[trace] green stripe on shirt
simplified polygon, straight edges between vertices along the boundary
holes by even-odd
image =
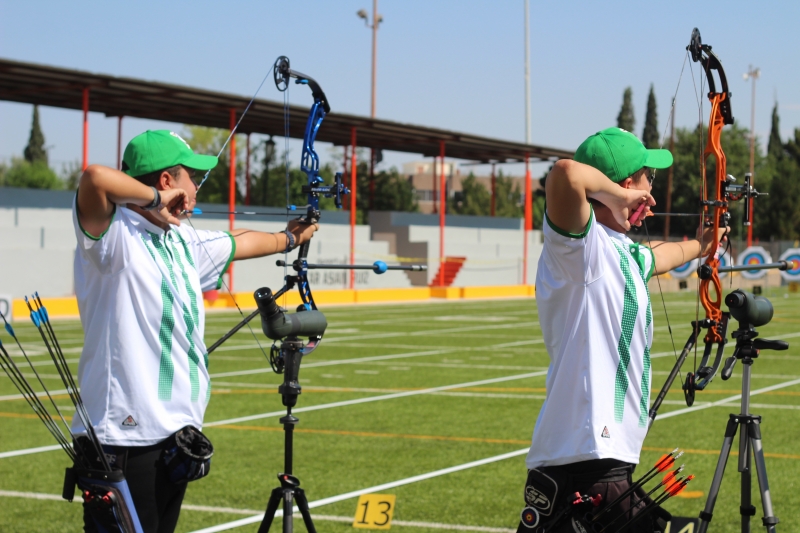
[[[158,394],[159,400],[166,401],[171,400],[171,395],[174,376],[174,364],[172,360],[172,339],[174,327],[173,305],[174,299],[166,278],[162,275],[161,287],[160,292],[162,303],[162,315],[159,330],[159,341],[161,349],[158,384]],[[155,262],[156,256],[151,244],[142,236],[143,243]]]
[[[629,384],[627,372],[630,361],[630,348],[638,310],[638,306],[635,283],[631,273],[627,257],[622,248],[615,242],[613,242],[620,255],[620,268],[625,279],[624,300],[620,337],[618,343],[619,364],[616,372],[614,406],[615,421],[619,423],[623,421],[625,397]]]

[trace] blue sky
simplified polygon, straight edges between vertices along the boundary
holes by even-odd
[[[186,85],[250,96],[279,55],[289,55],[293,67],[316,78],[324,88],[335,111],[369,115],[371,32],[355,14],[361,7],[371,11],[371,0],[211,1],[0,1],[0,57],[96,72]],[[761,68],[756,104],[756,134],[763,139],[769,133],[771,109],[777,97],[784,140],[800,125],[800,59],[797,27],[800,3],[770,1],[672,2],[545,2],[530,0],[532,143],[573,150],[587,135],[615,123],[624,87],[632,86],[637,120],[635,133],[641,135],[648,89],[652,82],[658,99],[659,129],[664,130],[692,28],[700,27],[704,42],[712,44],[729,75],[734,116],[743,127],[750,127],[751,85],[741,78],[751,64]],[[381,118],[524,142],[524,24],[522,0],[379,0],[379,12],[385,17],[378,36],[377,116]],[[81,112],[42,108],[41,117],[53,168],[81,158]],[[32,107],[0,101],[0,161],[21,154],[28,137]],[[90,113],[90,162],[112,164],[116,161],[116,120]],[[677,97],[677,126],[694,126],[699,112],[688,64]],[[122,142],[148,128],[178,126],[126,118]],[[386,165],[417,159],[416,155],[386,153]],[[270,80],[262,89],[259,98],[281,100]],[[311,103],[311,96],[294,90],[292,104]],[[324,162],[330,150],[320,145]],[[518,174],[521,168],[510,165],[507,170]],[[710,110],[704,96],[704,116]]]

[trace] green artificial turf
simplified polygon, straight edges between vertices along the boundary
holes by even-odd
[[[543,399],[548,358],[541,339],[535,299],[497,300],[323,308],[330,325],[320,348],[303,359],[300,375],[304,390],[297,403],[294,467],[310,502],[526,449]],[[283,467],[283,430],[278,421],[284,409],[276,389],[282,378],[274,374],[250,331],[245,328],[209,357],[213,388],[204,431],[217,447],[210,476],[190,485],[177,531],[188,532],[248,517],[248,511],[262,511]],[[417,533],[443,531],[425,524],[480,526],[498,531],[515,529],[523,504],[522,493],[526,472],[522,455],[383,490],[397,497],[392,529]],[[645,444],[639,473],[670,449],[682,447],[687,472],[697,476],[684,495],[667,501],[667,509],[680,516],[697,516],[704,506],[729,414],[739,412],[739,401],[669,417],[667,413],[685,408],[679,383],[675,383]],[[60,496],[64,468],[70,465],[65,454],[59,450],[0,459],[0,532],[80,531],[80,504],[49,499]],[[800,498],[796,480],[800,471],[800,451],[796,446],[800,415],[800,384],[752,396],[753,412],[763,415],[762,434],[775,512],[780,519],[779,531],[800,531]],[[765,338],[784,338],[792,345],[787,352],[764,352],[753,367],[753,391],[800,379],[800,296],[775,288],[765,292],[775,306],[775,319],[759,330]],[[56,444],[24,400],[4,400],[0,402],[0,453]],[[710,531],[740,531],[738,457],[731,455]],[[653,397],[659,391],[675,361],[660,296],[654,292]],[[16,330],[46,385],[52,390],[64,389],[34,327],[18,321]],[[665,294],[667,312],[678,351],[686,341],[695,312],[694,293]],[[349,521],[356,515],[357,496],[313,509],[319,532],[352,531]],[[55,321],[55,329],[75,373],[83,334],[78,321]],[[728,382],[718,378],[696,397],[698,406],[736,396],[741,388],[741,364]],[[209,345],[240,319],[237,313],[208,314],[206,340]],[[752,529],[760,530],[761,507],[754,478],[753,502],[757,509]],[[0,397],[17,393],[8,379],[0,376]],[[55,398],[68,417],[74,412],[66,395]],[[257,340],[268,353],[270,342],[256,329]],[[17,354],[10,337],[3,335],[4,345]],[[683,367],[684,373],[694,367],[693,354]],[[239,422],[230,419],[274,413]],[[256,531],[255,524],[234,531]],[[297,531],[305,531],[300,520],[295,519]]]

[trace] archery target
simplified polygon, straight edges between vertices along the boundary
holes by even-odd
[[[800,248],[789,248],[778,258],[783,261],[794,261],[796,265],[794,269],[784,271],[780,271],[782,278],[787,281],[800,281]]]
[[[760,246],[752,246],[747,248],[738,255],[737,262],[738,264],[743,266],[748,265],[759,265],[772,262],[772,258],[767,250]],[[745,279],[754,280],[761,279],[767,275],[767,270],[748,270],[740,272]]]
[[[670,271],[671,276],[677,279],[683,279],[687,278],[696,272],[698,266],[699,260],[696,258]]]

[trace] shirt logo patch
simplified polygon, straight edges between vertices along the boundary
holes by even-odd
[[[601,437],[604,438],[611,438],[610,433],[606,425],[604,428],[602,432],[601,433]]]
[[[122,421],[121,425],[124,427],[134,427],[138,426],[137,422],[134,419],[130,414],[126,419]]]

